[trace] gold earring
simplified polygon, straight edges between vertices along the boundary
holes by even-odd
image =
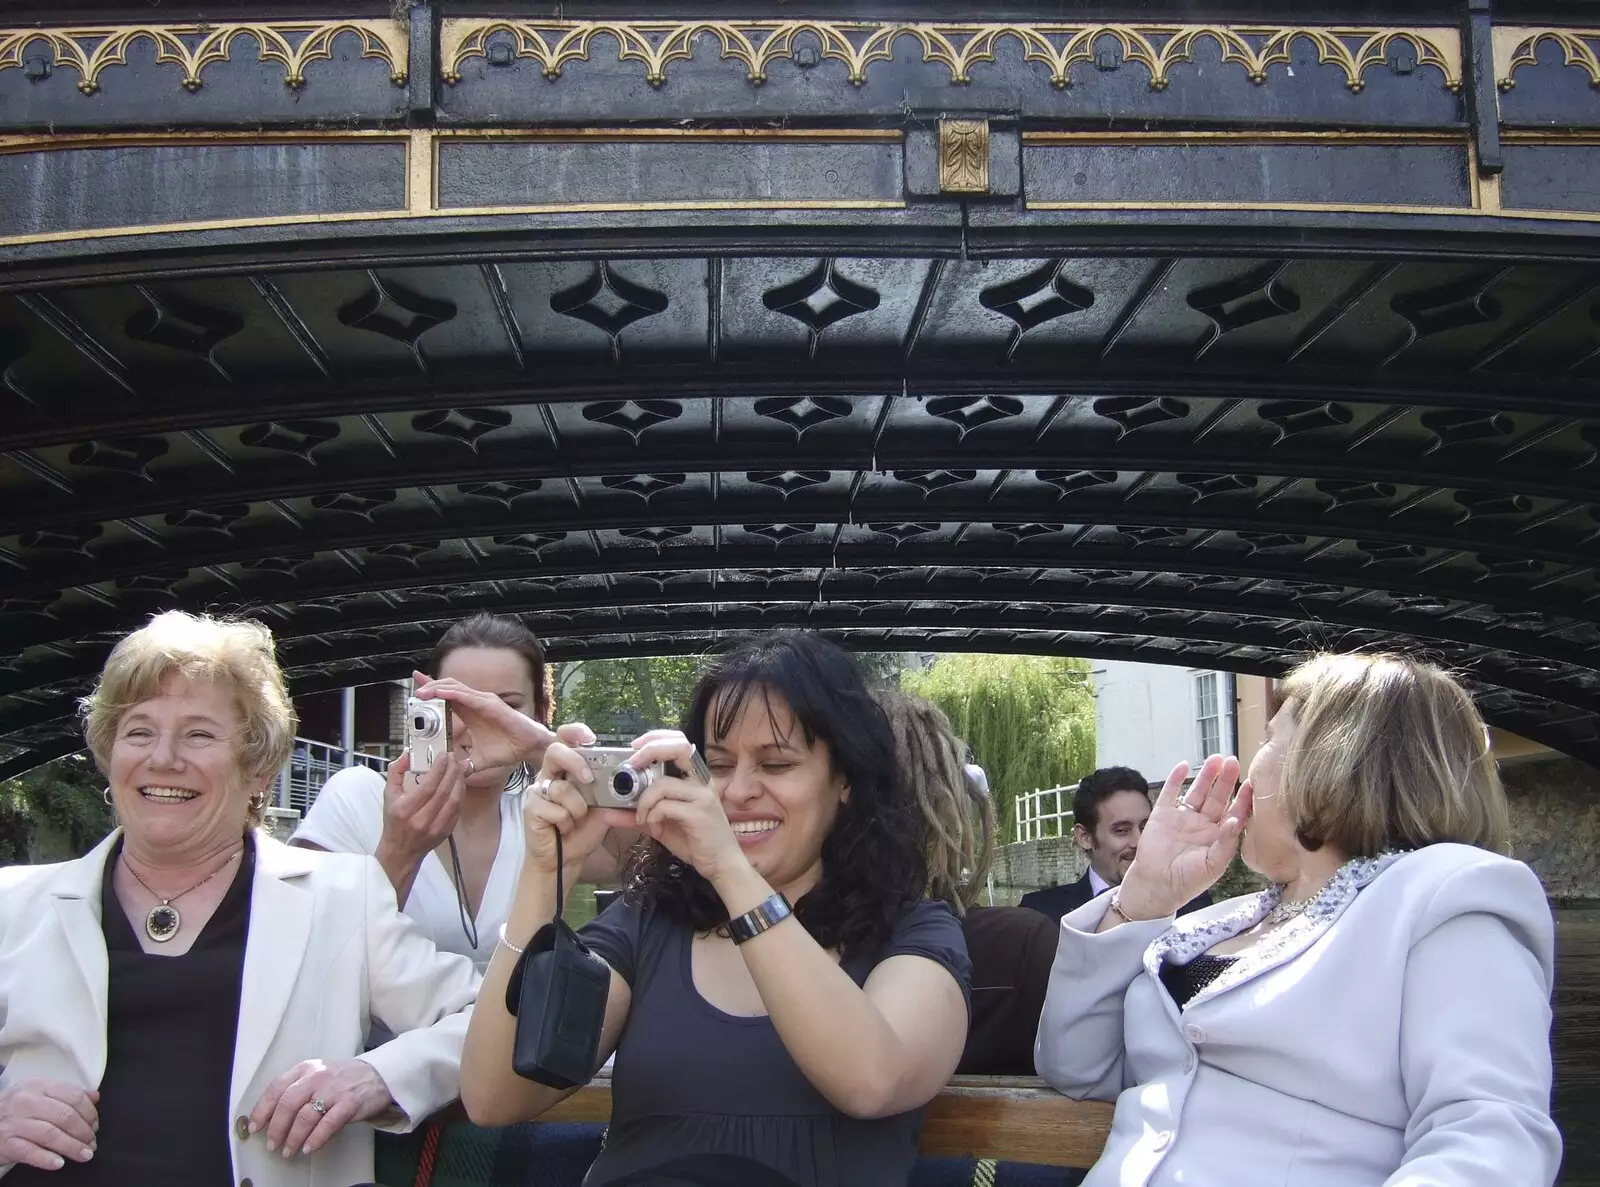
[[[249,807],[252,812],[260,812],[265,808],[267,801],[267,796],[265,792],[259,792],[249,798]]]

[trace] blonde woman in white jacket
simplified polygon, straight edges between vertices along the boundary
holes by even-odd
[[[480,980],[467,958],[442,952],[399,910],[389,880],[373,857],[292,850],[259,829],[267,789],[290,748],[294,718],[266,628],[171,612],[119,643],[86,707],[86,732],[122,826],[84,858],[56,865],[0,869],[0,1172],[5,1187],[148,1187],[228,1183],[248,1187],[344,1187],[373,1178],[373,1129],[405,1131],[457,1098],[462,1047]],[[362,1042],[375,1018],[398,1036],[369,1052]],[[449,755],[426,778],[460,780],[460,769]]]
[[[1392,656],[1321,656],[1286,678],[1266,742],[1235,796],[1238,762],[1211,757],[1182,796],[1187,768],[1177,768],[1163,789],[1124,883],[1065,916],[1036,1047],[1038,1073],[1069,1097],[1116,1101],[1113,1132],[1085,1187],[1550,1187],[1558,1172],[1562,1142],[1549,1114],[1553,920],[1540,883],[1527,866],[1509,859],[1507,810],[1483,722],[1462,686],[1435,667]],[[1241,844],[1244,860],[1276,885],[1176,919],[1176,908],[1216,882]]]

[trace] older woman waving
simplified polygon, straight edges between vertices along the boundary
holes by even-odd
[[[12,1184],[167,1186],[178,1183],[343,1186],[372,1178],[372,1126],[405,1130],[457,1096],[460,1052],[479,980],[468,959],[442,954],[397,908],[389,881],[373,858],[292,850],[259,831],[267,789],[290,748],[294,720],[268,631],[254,623],[224,622],[174,612],[162,615],[118,644],[86,705],[87,735],[122,826],[86,857],[59,865],[0,870],[0,1173]],[[375,1017],[400,1036],[363,1055],[361,1042]],[[459,780],[460,772],[447,757],[426,778]]]
[[[1281,686],[1284,701],[1238,795],[1236,761],[1210,758],[1182,797],[1186,767],[1169,777],[1123,884],[1065,916],[1035,1053],[1040,1074],[1069,1096],[1117,1101],[1112,1134],[1085,1187],[1549,1187],[1557,1173],[1561,1143],[1549,1114],[1553,921],[1533,871],[1506,857],[1507,811],[1483,723],[1463,688],[1437,668],[1393,656],[1324,656],[1299,667]],[[1216,881],[1237,849],[1244,828],[1243,859],[1276,886],[1175,919],[1177,908]]]

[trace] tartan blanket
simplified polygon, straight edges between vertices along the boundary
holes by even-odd
[[[578,1187],[601,1148],[605,1126],[598,1123],[532,1123],[490,1130],[458,1121],[428,1123],[409,1135],[377,1134],[375,1176],[380,1187]],[[922,1157],[917,1162],[909,1187],[1078,1187],[1086,1171],[989,1160]]]

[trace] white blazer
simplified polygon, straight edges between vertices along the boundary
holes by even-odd
[[[1336,877],[1328,902],[1248,953],[1179,1010],[1158,978],[1163,955],[1186,959],[1255,924],[1270,906],[1272,891],[1230,900],[1184,917],[1120,926],[1095,935],[1110,899],[1101,895],[1065,917],[1035,1048],[1038,1073],[1071,1098],[1116,1100],[1112,1132],[1084,1187],[1546,1187],[1558,1173],[1562,1140],[1549,1115],[1553,920],[1540,882],[1525,865],[1466,845],[1437,844],[1414,852],[1349,864]]]
[[[253,833],[256,855],[229,1105],[230,1141],[236,1180],[254,1187],[345,1187],[373,1179],[373,1127],[350,1124],[316,1154],[288,1159],[267,1153],[265,1132],[249,1137],[244,1123],[270,1081],[303,1060],[364,1058],[381,1074],[402,1114],[379,1127],[404,1133],[458,1097],[460,1053],[480,978],[465,957],[440,953],[413,922],[398,911],[392,887],[373,857],[289,848],[259,830]],[[102,879],[115,832],[85,857],[62,864],[0,868],[0,1088],[30,1076],[57,1079],[98,1088],[105,1070],[108,962],[101,922]],[[363,1054],[364,1038],[374,1017],[399,1034],[392,1041]]]

